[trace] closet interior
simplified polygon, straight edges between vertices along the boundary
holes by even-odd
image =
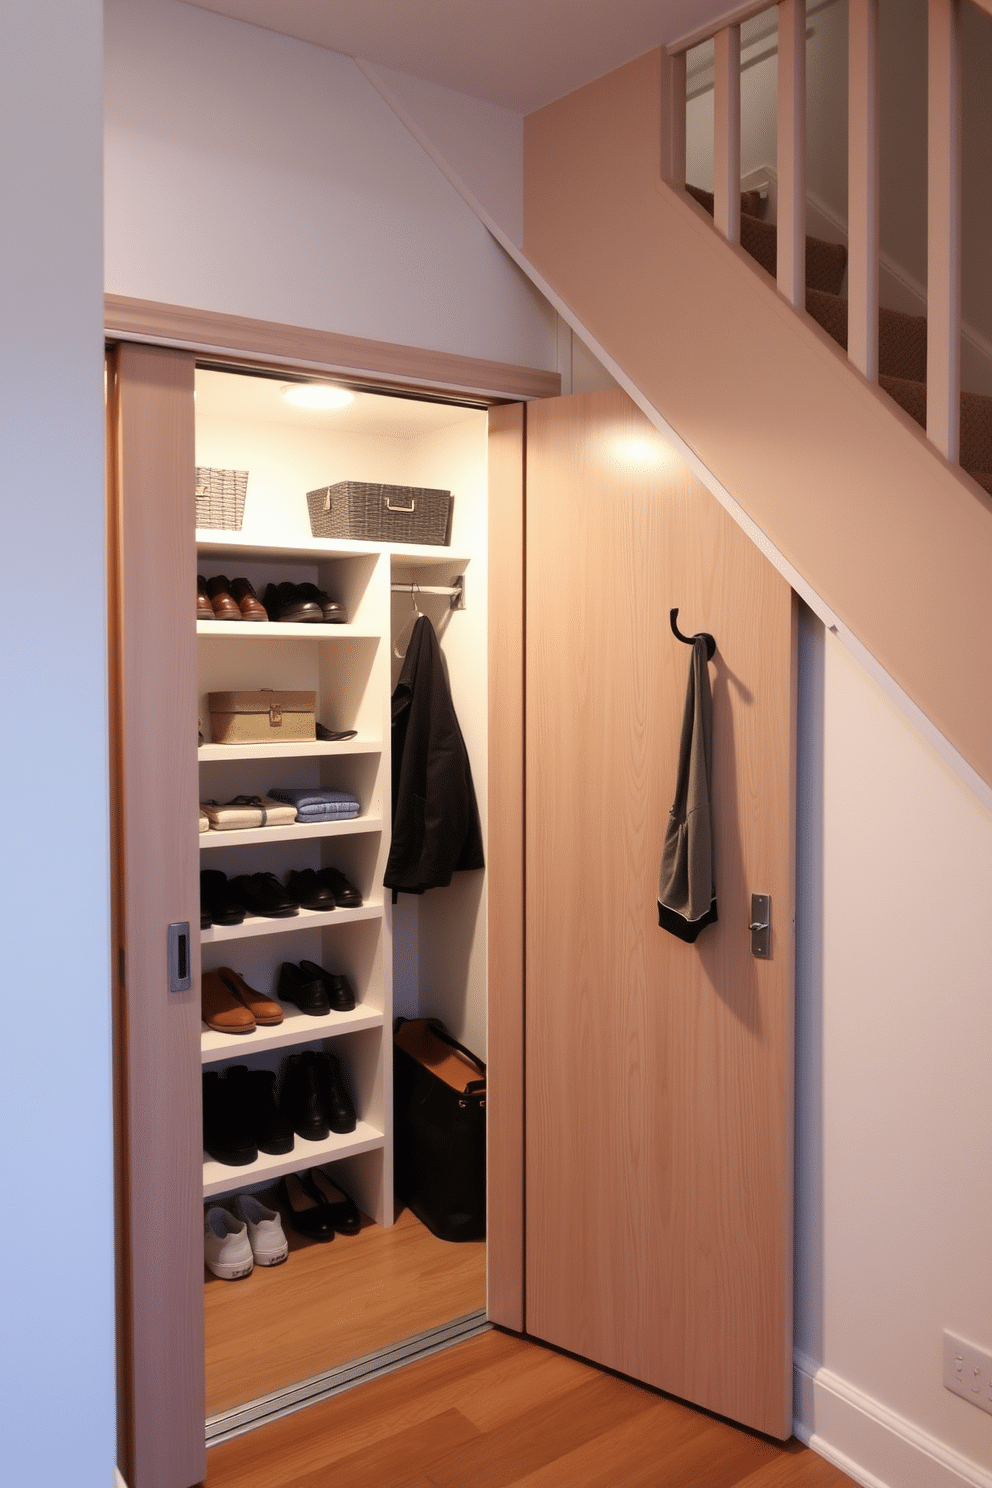
[[[203,1202],[228,1208],[244,1192],[279,1210],[290,1246],[288,1261],[231,1282],[205,1273],[207,1423],[251,1402],[485,1308],[485,1242],[454,1245],[436,1239],[411,1213],[393,1209],[392,1033],[395,1017],[435,1016],[471,1050],[486,1058],[486,892],[484,871],[456,874],[451,886],[392,902],[382,882],[391,837],[390,702],[415,617],[424,613],[434,623],[471,764],[485,841],[487,781],[487,416],[484,408],[356,389],[346,408],[308,408],[286,401],[285,391],[304,382],[217,367],[197,367],[195,417],[196,467],[249,473],[241,529],[196,528],[198,576],[248,579],[261,600],[269,585],[312,583],[345,608],[342,622],[325,624],[196,619],[200,800],[221,803],[295,787],[348,792],[358,801],[358,814],[350,819],[199,832],[200,867],[237,875],[334,868],[359,890],[361,905],[207,926],[199,934],[203,973],[231,967],[267,997],[276,998],[282,964],[309,961],[348,979],[354,1008],[315,1017],[284,1001],[282,1022],[239,1036],[202,1027],[203,1074],[224,1076],[232,1065],[274,1071],[280,1089],[289,1060],[310,1050],[334,1056],[355,1109],[354,1130],[311,1143],[296,1135],[292,1150],[233,1167],[204,1154]],[[450,540],[445,546],[313,538],[305,493],[345,480],[446,489],[453,494]],[[209,694],[268,688],[315,693],[317,723],[346,739],[229,744],[213,740]],[[280,1182],[287,1176],[326,1164],[363,1214],[362,1231],[321,1244],[293,1232]]]

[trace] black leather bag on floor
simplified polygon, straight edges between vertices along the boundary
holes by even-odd
[[[486,1065],[448,1033],[442,1022],[434,1019],[397,1020],[394,1035],[394,1084],[395,1174],[397,1195],[437,1237],[447,1241],[479,1240],[485,1237],[486,1165]]]

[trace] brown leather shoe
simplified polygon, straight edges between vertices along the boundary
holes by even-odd
[[[226,576],[218,575],[208,581],[207,586],[207,592],[211,602],[215,619],[240,621],[242,617],[240,608],[237,601],[230,592],[230,585]]]
[[[253,1014],[230,990],[217,972],[204,972],[201,979],[201,1011],[203,1020],[210,1029],[227,1034],[245,1034],[253,1032],[256,1026],[256,1020]]]
[[[278,1002],[266,997],[247,983],[241,974],[227,967],[220,967],[217,973],[231,995],[235,997],[252,1016],[255,1022],[262,1026],[273,1026],[281,1023],[284,1017],[283,1008]]]
[[[205,619],[214,620],[214,611],[207,590],[206,581],[202,575],[197,575],[197,587],[196,616],[197,620]]]
[[[244,620],[268,622],[269,617],[264,606],[258,597],[250,581],[244,577],[238,577],[233,580],[230,587],[230,593],[237,602],[240,608],[241,615]]]

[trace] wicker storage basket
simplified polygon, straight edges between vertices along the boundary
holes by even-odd
[[[452,502],[451,491],[436,489],[346,481],[307,492],[307,499],[312,536],[324,538],[342,538],[369,541],[445,545],[449,542]]]
[[[210,692],[208,698],[213,742],[223,744],[307,741],[315,741],[315,692],[264,690],[250,691]]]
[[[195,467],[196,527],[241,531],[248,476],[248,471],[219,469],[207,467]]]

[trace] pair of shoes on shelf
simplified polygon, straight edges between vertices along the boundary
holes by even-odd
[[[324,1141],[330,1133],[345,1134],[356,1129],[356,1110],[344,1081],[338,1059],[334,1054],[305,1050],[288,1058],[280,1099],[282,1111],[291,1123],[296,1134],[308,1141]]]
[[[241,974],[227,967],[221,967],[213,971],[204,972],[201,979],[201,1017],[210,1029],[227,1034],[245,1034],[254,1031],[256,1026],[276,1026],[283,1021],[283,1010],[280,1004],[250,986]]]
[[[350,1012],[355,1006],[354,993],[345,975],[329,972],[312,961],[304,960],[300,964],[283,963],[280,968],[277,992],[280,1001],[293,1003],[302,1012],[312,1016],[323,1016],[333,1012]]]
[[[269,618],[266,608],[259,599],[250,581],[245,577],[239,577],[230,582],[224,574],[205,581],[202,575],[197,575],[197,595],[196,616],[198,620],[242,620],[267,622]]]
[[[211,924],[234,925],[242,923],[246,911],[261,917],[282,918],[297,915],[300,907],[320,912],[332,911],[338,906],[349,908],[362,906],[361,892],[336,868],[289,870],[284,886],[273,873],[258,873],[238,876],[231,880],[220,870],[203,870],[200,875],[201,901],[201,930]]]
[[[327,1242],[334,1238],[335,1232],[347,1236],[356,1235],[361,1227],[361,1217],[355,1203],[333,1179],[329,1170],[325,1167],[286,1176],[283,1181],[282,1192],[293,1228],[309,1238]]]
[[[265,590],[264,605],[270,619],[275,622],[292,623],[344,623],[346,619],[345,607],[310,582],[295,584],[287,581],[276,585],[270,583]]]
[[[229,1166],[245,1166],[255,1161],[260,1151],[274,1155],[283,1155],[293,1150],[295,1145],[293,1125],[276,1103],[276,1077],[273,1071],[262,1069],[256,1070],[240,1065],[229,1067],[223,1077],[218,1071],[206,1071],[203,1076],[203,1145],[207,1153],[219,1163]]]
[[[348,908],[361,907],[363,900],[360,891],[336,868],[329,867],[317,870],[307,869],[289,872],[286,879],[286,889],[302,907],[313,910],[329,911],[339,907]]]
[[[288,1258],[289,1247],[278,1211],[268,1208],[251,1194],[240,1194],[235,1197],[232,1213],[221,1206],[211,1206],[205,1212],[204,1256],[208,1269],[221,1279],[236,1280],[250,1275],[255,1264],[262,1266],[276,1266]]]

